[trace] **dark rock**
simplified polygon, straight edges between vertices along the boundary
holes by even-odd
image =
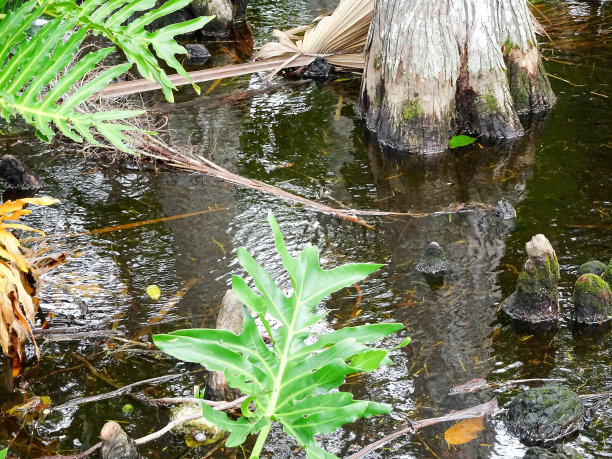
[[[141,458],[133,439],[129,438],[117,422],[112,421],[106,423],[103,427],[101,431],[100,437],[102,441],[102,458],[105,459],[142,459]]]
[[[550,450],[535,446],[528,449],[522,459],[583,459],[583,456],[577,451],[569,445],[557,445],[550,449]]]
[[[534,444],[541,443],[548,444],[553,443],[581,428],[583,424],[584,408],[577,394],[569,389],[559,386],[551,385],[527,390],[510,401],[508,410],[507,423],[510,432],[518,437],[527,444]]]
[[[560,309],[558,299],[557,284],[560,277],[559,266],[555,252],[550,243],[543,234],[538,234],[532,238],[530,242],[526,244],[528,258],[518,279],[516,291],[502,303],[501,308],[513,319],[532,324],[556,322],[560,316]]]
[[[16,188],[24,190],[36,190],[41,188],[45,185],[41,180],[36,177],[22,161],[11,155],[4,155],[0,160],[0,174],[5,180],[10,188]]]
[[[601,276],[603,280],[609,284],[612,288],[612,259],[611,259],[607,267]]]
[[[446,259],[444,251],[440,245],[436,242],[430,242],[426,248],[423,257],[416,267],[417,270],[425,274],[437,274],[446,270],[448,266],[448,260]]]
[[[596,323],[602,323],[612,319],[612,292],[608,283],[598,276],[594,274],[584,274],[576,281],[573,294],[576,321],[579,323],[591,324]]]
[[[201,44],[188,44],[185,46],[188,53],[188,59],[189,63],[193,64],[200,65],[204,64],[211,56],[211,54],[205,46]]]
[[[328,79],[329,77],[331,68],[328,62],[322,57],[316,57],[314,61],[310,63],[306,70],[305,75],[310,78],[321,80]]]
[[[588,274],[594,274],[598,276],[602,276],[607,267],[605,263],[597,260],[591,260],[581,265],[578,269],[579,275]]]
[[[516,211],[510,202],[504,199],[499,201],[498,202],[493,212],[497,216],[504,220],[507,220],[516,218]]]

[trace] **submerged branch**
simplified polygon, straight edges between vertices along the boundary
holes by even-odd
[[[530,379],[521,379],[502,382],[493,382],[489,383],[484,379],[473,379],[459,385],[453,387],[448,391],[449,395],[463,394],[476,392],[482,390],[520,384],[550,382],[564,382],[568,380],[565,378],[532,378]]]
[[[184,376],[189,373],[176,374],[168,375],[147,379],[123,386],[116,390],[109,392],[93,396],[77,398],[69,401],[53,408],[58,411],[63,408],[73,407],[87,403],[113,398],[129,394],[134,388],[146,385],[157,385]]]

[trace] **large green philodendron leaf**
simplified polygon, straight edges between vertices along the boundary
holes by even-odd
[[[154,32],[148,32],[145,27],[160,18],[188,5],[193,0],[170,0],[152,11],[156,4],[156,0],[86,0],[79,5],[75,0],[54,0],[47,3],[45,11],[51,14],[60,14],[64,18],[74,18],[82,26],[110,40],[124,52],[129,62],[135,63],[140,74],[145,78],[156,82],[161,86],[167,100],[172,102],[176,86],[167,76],[152,51],[169,66],[185,77],[191,82],[189,75],[175,57],[176,54],[187,54],[186,49],[175,42],[175,36],[201,29],[213,16],[200,17],[180,23],[168,25]],[[143,11],[147,12],[130,23],[125,23],[132,15]],[[192,83],[198,94],[200,89]]]
[[[281,423],[285,431],[305,447],[309,458],[330,458],[334,456],[322,450],[312,436],[332,432],[342,425],[360,418],[387,413],[391,408],[374,402],[354,400],[351,393],[333,391],[344,383],[346,375],[375,369],[390,362],[387,349],[372,348],[366,345],[376,342],[401,329],[403,325],[395,323],[373,324],[341,329],[315,337],[310,327],[326,316],[314,314],[316,306],[331,293],[360,281],[382,265],[372,264],[348,264],[326,271],[320,267],[318,249],[313,246],[306,247],[297,257],[290,256],[276,221],[270,213],[268,220],[274,233],[276,248],[291,279],[294,292],[289,296],[285,295],[266,271],[242,248],[238,250],[238,260],[251,275],[259,294],[249,288],[245,280],[237,276],[233,276],[232,287],[235,294],[246,306],[243,312],[244,329],[239,336],[225,330],[198,329],[184,330],[153,337],[155,344],[165,352],[183,360],[200,363],[208,369],[223,371],[229,385],[242,391],[256,407],[251,411],[243,404],[243,416],[234,422],[225,414],[204,405],[203,412],[206,418],[231,434],[226,444],[231,447],[241,444],[249,434],[260,434],[251,457],[258,457],[273,420]],[[251,314],[255,314],[262,322],[272,339],[272,346],[266,345]],[[270,318],[278,321],[280,326],[271,327]],[[409,343],[407,338],[400,346]]]
[[[73,30],[76,24],[76,19],[57,18],[49,22],[28,40],[25,36],[25,30],[42,15],[42,9],[35,0],[25,3],[15,11],[9,11],[4,19],[0,19],[0,115],[8,121],[17,113],[37,129],[37,136],[48,142],[55,134],[52,125],[56,126],[62,134],[80,143],[85,139],[94,144],[98,144],[90,129],[94,129],[116,147],[126,152],[132,153],[122,132],[137,129],[126,125],[108,122],[140,115],[142,111],[115,110],[95,113],[85,113],[77,109],[87,98],[104,87],[113,79],[125,72],[132,64],[124,64],[109,68],[74,90],[78,82],[111,52],[114,48],[106,48],[87,54],[77,62],[73,63],[74,56],[85,37],[86,29]],[[73,64],[72,68],[65,70]]]

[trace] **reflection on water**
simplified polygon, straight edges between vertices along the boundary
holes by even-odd
[[[374,231],[206,177],[154,169],[144,165],[122,165],[86,160],[28,139],[4,152],[21,156],[47,184],[45,193],[62,199],[61,205],[36,210],[25,222],[44,229],[50,237],[33,242],[40,252],[69,252],[68,263],[45,275],[41,303],[44,312],[56,311],[53,327],[109,327],[108,320],[129,340],[140,335],[154,317],[152,332],[214,325],[217,308],[233,274],[245,274],[236,261],[236,248],[244,245],[284,286],[289,286],[265,218],[273,210],[293,254],[309,243],[319,246],[324,268],[347,262],[381,262],[387,265],[358,286],[336,293],[321,305],[329,310],[325,329],[383,321],[401,321],[406,327],[391,343],[411,335],[412,344],[393,353],[394,366],[349,378],[345,388],[359,397],[392,404],[391,415],[359,421],[323,439],[321,444],[338,455],[344,456],[405,425],[408,418],[423,419],[485,402],[495,395],[504,404],[515,389],[493,389],[472,394],[448,396],[449,387],[476,378],[500,381],[534,377],[564,377],[579,393],[597,393],[612,390],[609,367],[612,357],[610,334],[576,330],[571,320],[571,292],[579,264],[592,258],[612,258],[612,152],[608,101],[589,92],[604,92],[610,51],[594,37],[591,54],[559,56],[546,64],[549,71],[584,87],[551,80],[560,101],[549,117],[528,123],[526,136],[508,145],[477,145],[431,157],[401,156],[381,151],[363,132],[353,110],[360,82],[353,81],[284,89],[211,106],[197,104],[168,115],[174,139],[193,144],[196,151],[241,174],[338,207],[418,212],[432,215],[420,217],[372,218]],[[55,406],[77,397],[108,391],[73,355],[78,352],[109,377],[124,384],[163,374],[186,372],[196,367],[161,357],[151,349],[125,349],[123,340],[83,339],[79,341],[42,341],[42,360],[17,381],[26,392],[13,391],[6,365],[1,398],[9,406],[34,395],[50,395]],[[168,412],[122,397],[50,414],[28,428],[13,418],[3,418],[0,429],[0,446],[12,441],[11,452],[31,458],[49,451],[83,449],[97,442],[100,429],[105,420],[119,420],[130,435],[138,438],[166,424]],[[498,314],[499,303],[512,292],[525,255],[524,244],[540,231],[550,239],[561,262],[562,321],[556,333],[543,334],[520,330]],[[370,457],[521,457],[526,448],[506,432],[500,417],[489,421],[477,440],[449,449],[443,438],[445,423],[397,440]],[[257,44],[267,40],[272,27],[299,25],[336,2],[253,1],[249,10]],[[572,444],[589,455],[606,450],[612,430],[609,407],[602,407]],[[439,282],[432,282],[414,269],[427,243],[440,242],[450,261],[449,270]],[[169,436],[141,448],[145,457],[201,457],[209,451],[203,447],[190,452],[180,438]],[[517,220],[503,221],[484,208],[447,214],[432,214],[462,203],[493,204],[505,198],[518,210]],[[189,375],[146,392],[150,396],[189,395],[200,377]],[[214,212],[94,235],[76,234],[117,225],[206,210]],[[303,457],[303,452],[276,429],[267,450],[275,457]],[[220,84],[209,97],[261,86],[261,77],[257,75]],[[163,294],[157,302],[144,293],[149,284],[158,284]],[[220,448],[212,457],[239,457],[243,452]],[[79,301],[86,301],[89,311],[86,321],[79,317]],[[120,410],[128,401],[136,410],[130,417]],[[174,299],[181,299],[161,317],[159,311]],[[186,90],[177,100],[194,99]],[[185,285],[193,284],[182,296],[175,297]]]

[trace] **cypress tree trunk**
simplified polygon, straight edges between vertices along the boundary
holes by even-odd
[[[510,138],[522,135],[524,131],[517,115],[538,112],[551,108],[555,100],[539,56],[531,18],[525,0],[376,0],[373,19],[366,48],[366,60],[359,104],[360,113],[368,129],[376,133],[381,144],[395,149],[431,153],[445,150],[451,137],[458,132],[472,133],[491,138]]]

